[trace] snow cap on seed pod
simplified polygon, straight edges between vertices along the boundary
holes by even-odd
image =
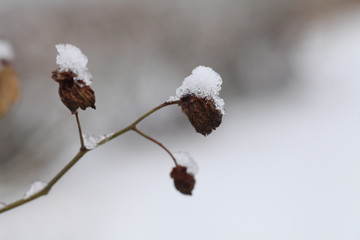
[[[57,70],[52,71],[52,77],[55,81],[59,83],[59,94],[62,101],[65,106],[70,110],[72,114],[76,113],[78,108],[84,110],[88,107],[96,108],[95,105],[95,96],[94,92],[91,88],[92,81],[92,77],[88,70],[87,66],[88,59],[80,50],[80,49],[70,44],[58,44],[56,47],[58,54],[56,58],[56,62],[58,66]]]
[[[224,100],[218,96],[221,89],[222,80],[219,74],[209,67],[199,66],[193,70],[191,75],[185,78],[181,86],[176,91],[176,96],[171,97],[167,102],[177,101],[182,110],[186,115],[196,131],[204,135],[205,136],[209,134],[221,124],[222,117],[225,113],[224,106]]]

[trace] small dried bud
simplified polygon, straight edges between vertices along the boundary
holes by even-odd
[[[187,116],[191,124],[192,124],[196,131],[204,135],[205,136],[209,134],[214,130],[221,124],[222,120],[222,112],[217,109],[213,101],[209,99],[204,98],[200,98],[193,95],[188,95],[181,97],[179,102],[179,106],[181,106],[182,110]]]
[[[74,81],[74,79],[77,75],[71,71],[67,71],[61,72],[57,69],[52,72],[52,77],[55,81],[59,83],[59,93],[61,100],[66,107],[72,112],[72,114],[76,113],[78,108],[84,110],[88,107],[92,107],[92,108],[96,109],[95,104],[95,95],[93,90],[81,80]]]
[[[176,189],[182,193],[186,195],[192,195],[192,191],[194,188],[195,183],[195,179],[193,175],[188,173],[187,172],[187,168],[183,166],[177,165],[177,166],[173,168],[170,174],[171,178],[175,179],[174,180],[174,184]]]

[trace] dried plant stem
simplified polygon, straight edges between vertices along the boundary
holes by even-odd
[[[170,156],[174,162],[177,167],[178,164],[175,158],[171,152],[161,143],[153,138],[147,135],[135,127],[132,130],[136,132],[140,135],[153,142],[158,145],[166,151]]]
[[[45,188],[25,199],[21,199],[6,205],[2,208],[0,208],[0,214],[25,204],[38,198],[47,195],[55,184],[78,162],[86,153],[92,150],[86,149],[83,138],[79,118],[77,112],[75,115],[76,117],[80,139],[81,146],[78,152],[65,167],[58,172],[48,183]],[[110,135],[98,143],[95,148],[106,143],[107,142],[131,130],[133,130],[137,132],[141,135],[156,143],[166,150],[174,160],[175,164],[177,164],[175,159],[169,151],[162,144],[151,138],[142,133],[136,128],[137,124],[153,113],[162,108],[167,106],[177,104],[179,101],[175,101],[171,102],[166,102],[154,108],[141,116],[131,124],[128,126]]]
[[[81,158],[88,150],[82,151],[84,150],[80,150],[73,158],[60,172],[56,174],[56,176],[52,178],[45,188],[44,188],[40,191],[25,199],[21,199],[10,204],[8,204],[4,207],[0,209],[0,213],[2,213],[14,208],[18,207],[37,198],[41,196],[47,195],[51,189],[64,174],[78,162]]]
[[[120,135],[133,129],[136,128],[137,124],[155,112],[164,107],[171,105],[178,104],[179,101],[174,101],[170,102],[165,102],[147,112],[141,116],[127,127],[120,130],[112,134],[101,141],[96,145],[98,146],[102,145],[105,143],[119,136]]]
[[[79,134],[81,149],[84,149],[82,150],[86,149],[84,143],[84,142],[81,126],[79,118],[78,113],[78,112],[75,113],[77,125]]]

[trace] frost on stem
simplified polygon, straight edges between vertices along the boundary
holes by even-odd
[[[47,185],[47,183],[40,181],[36,181],[32,183],[28,191],[24,194],[23,199],[27,199],[33,195],[44,189]]]
[[[56,46],[58,53],[56,60],[59,67],[52,72],[52,77],[55,81],[59,83],[59,94],[61,99],[64,104],[72,113],[72,114],[76,113],[78,108],[84,110],[88,107],[96,108],[95,105],[95,95],[93,91],[90,86],[92,83],[92,77],[88,70],[86,66],[89,59],[81,52],[79,48],[69,44],[60,44]]]
[[[103,140],[113,135],[113,133],[109,134],[106,134],[98,136],[96,136],[89,134],[83,134],[84,146],[85,144],[86,149],[90,150],[93,149],[98,146],[99,143]]]
[[[0,40],[0,117],[4,115],[8,111],[10,107],[19,97],[19,84],[17,75],[13,67],[12,68],[12,63],[14,59],[14,55],[13,50],[9,42]]]
[[[197,132],[201,133],[205,136],[209,134],[221,124],[222,117],[225,113],[224,106],[225,104],[223,99],[219,97],[219,95],[221,88],[222,80],[219,74],[209,67],[199,66],[193,70],[191,75],[185,78],[181,86],[176,91],[176,96],[171,97],[167,102],[178,101],[180,106]]]
[[[196,163],[195,162],[190,156],[188,153],[184,152],[178,152],[173,154],[178,164],[177,166],[173,168],[170,174],[171,178],[173,178],[175,187],[178,191],[186,195],[192,195],[192,190],[194,189],[195,183],[195,179],[194,175],[198,172],[198,168]]]

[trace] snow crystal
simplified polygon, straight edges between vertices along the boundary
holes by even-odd
[[[190,174],[194,175],[197,174],[198,170],[198,167],[196,163],[187,152],[186,152],[181,151],[173,153],[173,154],[178,164],[187,168],[187,173]]]
[[[92,83],[92,77],[88,70],[86,66],[88,62],[88,58],[82,53],[80,49],[70,44],[57,44],[56,47],[58,54],[56,58],[56,62],[59,66],[60,67],[60,71],[71,71],[76,74],[77,74],[77,77],[73,80],[81,80],[85,82],[85,85],[90,86]]]
[[[37,193],[43,189],[47,186],[47,183],[40,181],[36,181],[32,183],[29,189],[25,194],[23,198],[23,199],[27,199],[33,195]]]
[[[9,42],[1,40],[0,41],[0,60],[4,60],[11,61],[14,59],[14,55],[12,47]]]
[[[219,93],[221,89],[222,80],[219,74],[209,67],[199,66],[193,70],[191,75],[185,78],[182,84],[176,91],[176,96],[170,97],[169,102],[178,100],[187,95],[194,95],[200,98],[205,98],[209,99],[213,101],[217,109],[223,114],[225,113],[224,106],[225,104],[223,99],[219,97]]]
[[[86,148],[90,150],[95,148],[99,143],[100,142],[106,138],[110,137],[114,134],[112,133],[108,134],[104,134],[99,136],[95,136],[90,134],[83,134],[84,144]]]

